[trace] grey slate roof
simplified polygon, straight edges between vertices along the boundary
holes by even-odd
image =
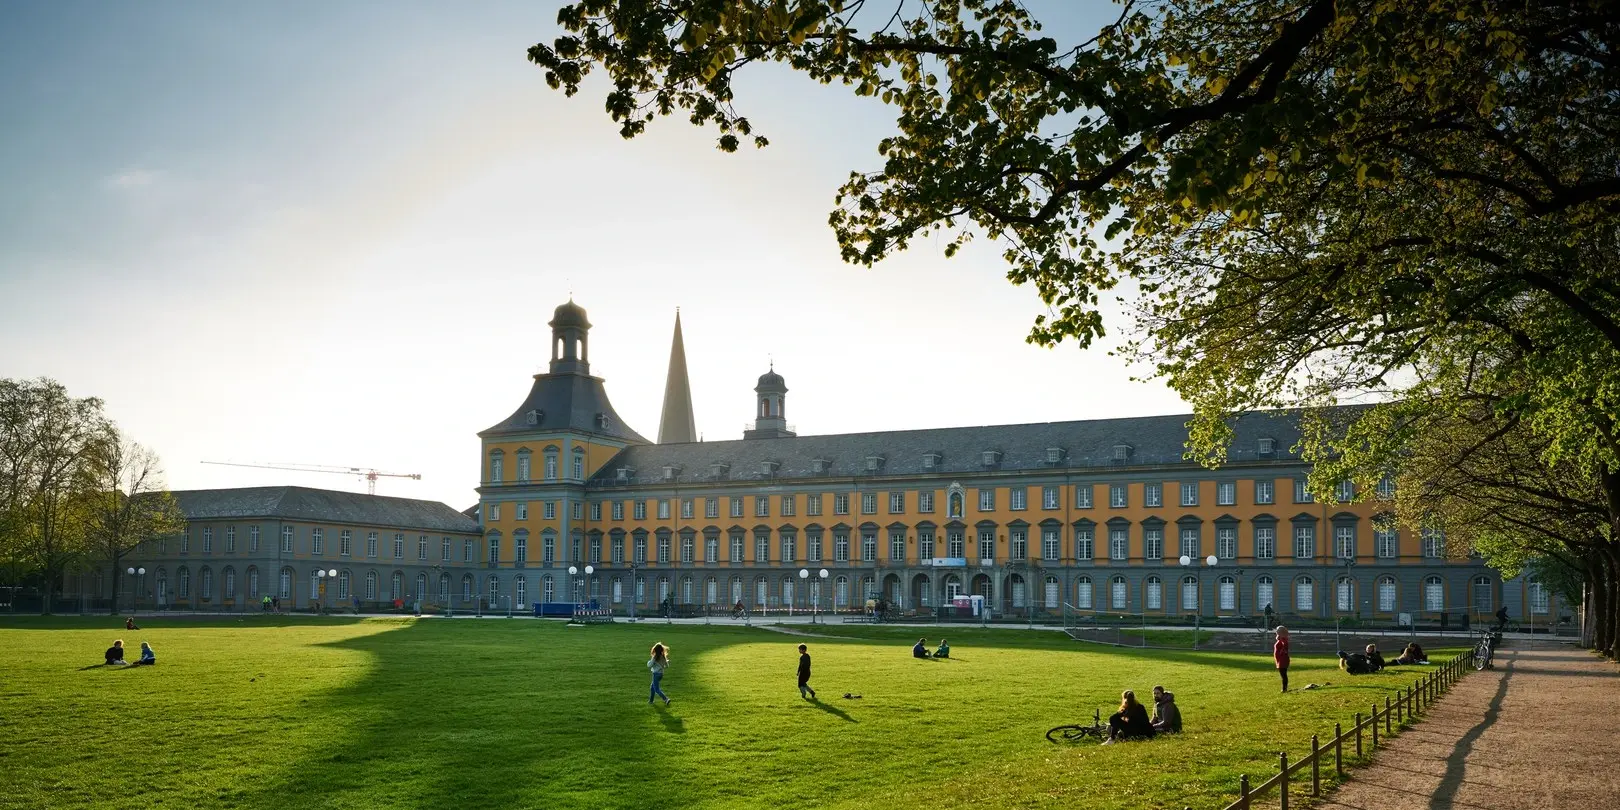
[[[478,523],[449,506],[439,502],[289,486],[176,491],[172,493],[188,520],[229,519],[275,519],[372,525],[396,528],[442,532],[479,533]]]
[[[985,426],[626,447],[591,477],[590,486],[653,485],[664,483],[664,466],[680,467],[676,482],[754,481],[838,477],[953,474],[1029,470],[1075,470],[1189,463],[1182,460],[1190,414],[1014,425]],[[1247,413],[1234,419],[1235,437],[1227,458],[1232,462],[1296,459],[1289,451],[1299,438],[1297,410]],[[1125,463],[1113,462],[1115,445],[1129,445],[1132,449]],[[1274,439],[1274,452],[1270,457],[1259,454],[1260,438]],[[1062,460],[1055,465],[1048,463],[1048,448],[1062,448]],[[934,470],[924,468],[924,456],[940,454]],[[984,451],[999,452],[995,465],[984,465]],[[883,457],[877,472],[868,469],[868,456]],[[618,478],[620,467],[635,470],[628,482]],[[712,464],[729,464],[729,472],[716,476]],[[762,470],[763,461],[779,465],[769,476]],[[817,472],[817,458],[831,462],[825,471]]]
[[[648,441],[630,428],[614,410],[608,398],[601,378],[572,372],[537,375],[526,399],[509,417],[480,433],[480,437],[544,430],[567,430],[603,436],[636,443],[644,443]],[[527,414],[537,410],[539,419],[531,425]]]

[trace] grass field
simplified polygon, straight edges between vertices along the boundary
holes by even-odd
[[[1269,659],[1257,655],[1117,649],[1082,644],[1050,631],[951,629],[952,661],[910,659],[908,643],[928,630],[835,626],[821,629],[837,638],[800,638],[757,628],[652,624],[579,627],[527,620],[151,619],[140,632],[103,619],[0,619],[0,806],[596,808],[601,807],[914,807],[1214,808],[1232,799],[1239,773],[1266,774],[1280,748],[1301,752],[1310,738],[1420,676],[1413,670],[1350,679],[1328,657],[1295,657],[1293,685],[1332,682],[1328,688],[1282,695]],[[1145,695],[1156,682],[1173,689],[1187,721],[1187,733],[1144,744],[1053,746],[1042,737],[1048,727],[1111,711],[1124,687]],[[90,668],[116,636],[134,650],[149,640],[161,662],[152,668]],[[673,649],[664,684],[673,706],[647,706],[647,649],[661,639]],[[820,702],[801,701],[794,680],[798,642],[810,644]]]

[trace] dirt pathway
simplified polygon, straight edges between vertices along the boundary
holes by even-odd
[[[1372,765],[1353,772],[1348,781],[1318,806],[1330,810],[1447,810],[1454,808],[1497,810],[1550,810],[1609,807],[1620,792],[1620,749],[1613,743],[1620,735],[1620,669],[1570,645],[1520,641],[1498,652],[1495,670],[1468,674],[1419,721],[1378,752]]]

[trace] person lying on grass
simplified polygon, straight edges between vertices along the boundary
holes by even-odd
[[[1381,654],[1377,649],[1376,644],[1369,643],[1364,650],[1364,654],[1375,672],[1381,670],[1387,665],[1386,664]]]
[[[920,638],[918,642],[912,647],[912,653],[914,658],[931,658],[930,654],[926,646],[926,638]]]
[[[105,651],[105,665],[125,665],[124,652],[122,640],[115,640],[112,646]]]
[[[1389,665],[1400,665],[1429,664],[1428,659],[1421,646],[1413,642],[1407,645],[1400,656],[1390,661]]]
[[[1154,714],[1151,724],[1154,730],[1161,733],[1179,733],[1182,729],[1182,718],[1178,708],[1174,701],[1174,694],[1166,690],[1161,686],[1153,686],[1153,694],[1155,705]]]
[[[1375,671],[1373,664],[1363,653],[1347,653],[1341,650],[1338,652],[1340,669],[1349,674],[1353,675],[1370,674]]]
[[[1122,699],[1119,711],[1109,717],[1109,733],[1103,744],[1108,744],[1122,740],[1137,739],[1150,739],[1156,734],[1145,707],[1137,701],[1133,691],[1125,690],[1122,694]]]

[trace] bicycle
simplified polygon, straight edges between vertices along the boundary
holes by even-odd
[[[1060,742],[1077,743],[1089,738],[1100,741],[1107,737],[1108,726],[1101,723],[1100,711],[1094,711],[1093,724],[1089,725],[1060,725],[1048,730],[1045,735],[1047,740],[1055,744]]]
[[[1498,636],[1491,630],[1479,631],[1479,637],[1473,646],[1473,665],[1476,671],[1482,671],[1493,667],[1493,656]]]

